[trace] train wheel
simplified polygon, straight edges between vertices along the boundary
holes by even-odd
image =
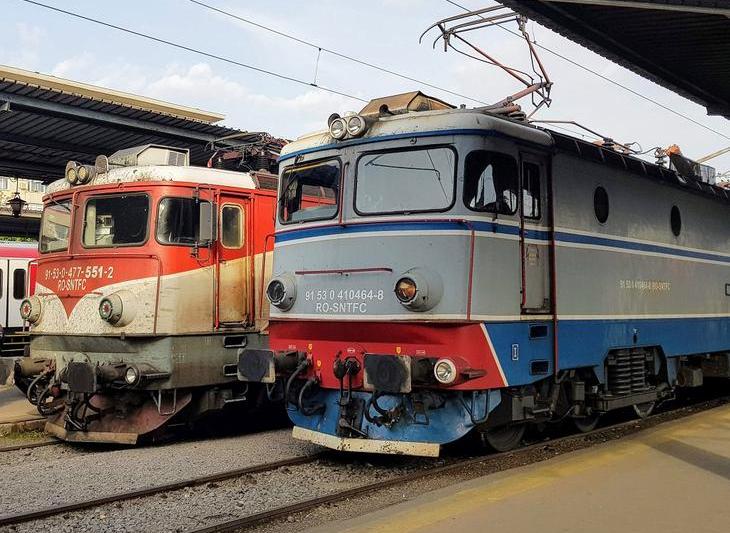
[[[656,402],[644,402],[646,403],[636,404],[632,406],[636,414],[639,418],[643,419],[647,417],[652,413],[655,406]]]
[[[574,425],[577,430],[583,433],[589,432],[594,430],[598,424],[600,418],[600,414],[595,414],[583,417],[577,417],[572,419]]]
[[[520,444],[525,432],[526,424],[516,424],[514,425],[507,425],[494,428],[489,428],[482,433],[483,440],[489,447],[498,452],[505,452],[515,448]]]

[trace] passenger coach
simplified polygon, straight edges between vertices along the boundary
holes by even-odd
[[[518,444],[528,424],[570,418],[582,431],[592,429],[603,412],[631,406],[643,417],[681,386],[700,386],[705,376],[729,376],[730,335],[730,214],[727,191],[612,149],[565,136],[489,110],[457,109],[416,92],[372,101],[358,115],[330,116],[329,131],[303,136],[282,151],[273,279],[266,289],[272,305],[271,350],[244,350],[238,364],[242,380],[255,381],[286,375],[288,408],[296,437],[339,449],[437,456],[440,446],[477,429],[499,451]]]

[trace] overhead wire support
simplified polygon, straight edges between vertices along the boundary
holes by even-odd
[[[501,69],[525,86],[523,89],[483,109],[515,116],[524,114],[516,101],[526,96],[531,97],[534,108],[529,116],[533,115],[543,106],[549,107],[551,103],[550,92],[553,84],[531,41],[526,25],[527,19],[523,16],[504,6],[497,5],[444,18],[429,26],[420,36],[419,43],[423,41],[424,36],[437,27],[440,33],[431,44],[434,48],[439,41],[443,41],[445,51],[452,49],[459,53],[497,67]],[[462,34],[476,30],[499,26],[509,23],[516,23],[529,49],[530,60],[534,76],[513,67],[508,66],[467,40]],[[454,39],[464,44],[481,57],[476,57],[459,50],[454,43]]]
[[[78,13],[53,6],[34,0],[19,0],[26,3],[40,7],[109,28],[123,32],[152,41],[199,55],[234,65],[267,75],[302,85],[313,87],[334,94],[362,102],[366,103],[370,101],[354,95],[296,78],[239,61],[168,40],[108,22],[83,15]]]
[[[198,0],[188,0],[189,2],[231,18],[307,46],[318,49],[319,53],[324,52],[336,57],[362,65],[408,81],[414,82],[427,87],[438,90],[456,97],[463,98],[486,106],[487,102],[434,84],[374,63],[354,57],[303,39],[270,27],[233,13]]]
[[[675,110],[668,106],[651,98],[592,69],[579,62],[536,42],[532,43],[537,47],[599,78],[624,90],[673,114],[723,138],[730,140],[730,136],[723,133],[692,118]],[[446,2],[467,12],[471,10],[469,8],[453,0],[443,0]],[[499,28],[515,36],[520,37],[520,34],[510,29],[500,25]]]

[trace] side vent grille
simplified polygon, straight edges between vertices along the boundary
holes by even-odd
[[[619,396],[646,391],[649,387],[647,380],[647,352],[640,349],[627,349],[623,350],[618,350],[607,357],[607,380],[609,392],[614,395]]]

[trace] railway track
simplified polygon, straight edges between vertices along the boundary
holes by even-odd
[[[713,404],[708,407],[683,406],[675,410],[660,412],[649,416],[644,419],[626,421],[603,427],[587,432],[564,436],[524,446],[514,450],[466,459],[385,480],[364,484],[359,486],[253,514],[220,522],[212,525],[190,530],[189,533],[220,533],[240,531],[299,513],[311,511],[323,505],[342,502],[350,498],[433,477],[456,472],[469,467],[499,462],[503,458],[520,454],[528,455],[532,451],[545,446],[574,441],[586,441],[584,445],[575,449],[587,448],[599,442],[588,442],[591,435],[599,435],[632,426],[639,428],[624,435],[629,435],[665,422],[693,414],[699,411],[715,407],[719,404],[730,402],[730,396],[703,403],[704,404]],[[665,417],[675,411],[686,411],[682,416],[661,421],[655,424],[650,423],[661,417]]]
[[[54,438],[53,440],[44,441],[40,442],[34,442],[16,445],[10,446],[0,447],[0,453],[5,452],[17,451],[26,449],[30,449],[48,446],[55,445],[63,444],[63,442]]]
[[[9,526],[31,521],[52,517],[70,512],[88,509],[110,503],[114,503],[135,498],[150,496],[161,493],[230,479],[250,474],[255,474],[277,469],[286,466],[300,465],[316,461],[321,458],[322,453],[312,454],[313,455],[295,457],[274,462],[237,469],[189,479],[118,494],[27,512],[0,516],[0,527]]]
[[[634,419],[598,428],[589,432],[566,435],[530,444],[511,451],[461,459],[449,460],[447,464],[431,467],[386,479],[368,483],[268,510],[223,521],[191,530],[195,533],[205,533],[239,531],[295,514],[313,510],[323,505],[341,502],[354,497],[429,478],[434,478],[473,467],[472,472],[500,463],[504,457],[522,455],[529,457],[530,453],[545,447],[574,441],[577,445],[567,451],[585,448],[597,443],[627,435],[719,405],[730,402],[730,395],[655,413],[643,420]],[[75,511],[81,511],[112,503],[123,501],[234,478],[245,475],[262,473],[284,467],[311,463],[325,456],[327,452],[308,455],[243,468],[127,492],[54,507],[10,515],[0,516],[0,527],[9,526],[52,517]],[[592,438],[603,434],[607,435],[605,439]],[[616,437],[617,431],[630,428]]]

